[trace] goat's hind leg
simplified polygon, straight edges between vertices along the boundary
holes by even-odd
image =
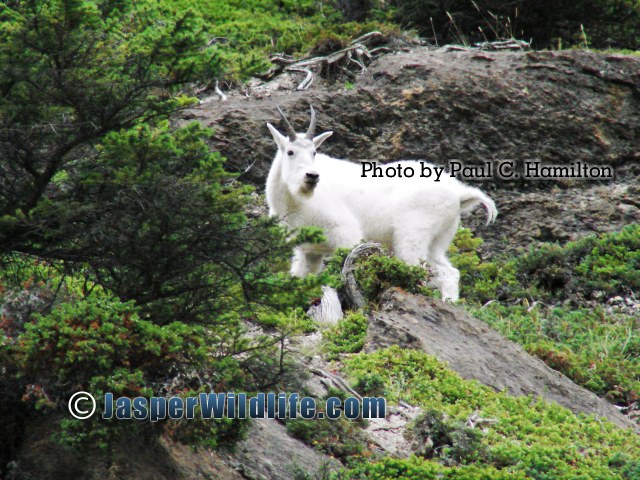
[[[457,221],[446,230],[434,238],[430,245],[428,257],[428,262],[434,271],[434,277],[432,281],[438,288],[442,294],[443,300],[457,301],[459,298],[459,284],[460,274],[458,270],[452,265],[447,256],[448,249],[457,231],[459,221]]]
[[[411,265],[419,265],[425,262],[431,267],[432,272],[431,283],[436,286],[445,300],[457,301],[459,297],[459,271],[451,264],[446,255],[450,243],[457,230],[458,223],[457,219],[442,231],[443,224],[441,219],[431,220],[419,214],[412,216],[403,216],[403,224],[411,227],[398,229],[394,235],[393,247],[395,256]]]
[[[394,242],[394,251],[395,255],[409,265],[423,265],[425,262],[430,267],[431,275],[428,281],[441,292],[443,299],[455,301],[458,299],[458,283],[459,273],[448,261],[448,259],[439,256],[434,258],[425,250],[429,245],[424,243],[421,245],[406,241]]]
[[[422,264],[428,260],[428,253],[430,244],[433,240],[433,228],[418,229],[414,228],[397,228],[394,233],[392,248],[395,256],[409,265],[417,266]],[[422,218],[412,219],[414,218],[402,218],[404,225],[408,225],[415,226],[417,222],[422,220]]]

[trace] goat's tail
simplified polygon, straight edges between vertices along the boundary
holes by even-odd
[[[460,205],[463,210],[468,210],[477,204],[480,203],[487,209],[487,225],[494,221],[498,214],[494,201],[479,189],[472,187],[464,186],[466,187],[463,191],[460,200]]]

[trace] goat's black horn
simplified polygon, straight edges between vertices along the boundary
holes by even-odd
[[[296,133],[294,128],[292,126],[279,106],[278,105],[277,109],[281,117],[285,123],[286,131],[288,136],[291,141],[295,141],[297,137],[296,138]]]
[[[307,132],[305,136],[307,139],[312,140],[315,134],[316,124],[316,113],[312,105],[310,105],[311,114],[311,118],[309,127]]]

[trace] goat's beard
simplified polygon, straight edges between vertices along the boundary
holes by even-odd
[[[298,191],[304,197],[308,197],[312,196],[317,186],[317,183],[312,183],[302,182],[302,183]]]

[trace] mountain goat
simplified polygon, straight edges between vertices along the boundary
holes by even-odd
[[[326,242],[319,244],[304,244],[296,248],[291,269],[292,275],[301,277],[318,272],[322,267],[323,258],[341,247],[353,247],[362,240],[376,241],[391,247],[393,254],[410,265],[417,265],[424,261],[430,266],[434,274],[432,281],[441,292],[444,299],[455,301],[459,299],[459,273],[447,258],[447,250],[457,230],[461,212],[480,202],[487,209],[488,224],[496,218],[497,212],[494,202],[479,189],[467,186],[449,175],[443,175],[439,182],[431,178],[362,178],[360,165],[317,153],[317,149],[333,132],[329,131],[315,136],[316,114],[311,106],[311,121],[306,134],[297,134],[282,111],[278,109],[286,127],[286,136],[267,123],[278,149],[269,172],[266,184],[266,195],[271,215],[277,217],[289,227],[316,226],[324,230]],[[417,166],[417,161],[400,161],[385,166]]]

